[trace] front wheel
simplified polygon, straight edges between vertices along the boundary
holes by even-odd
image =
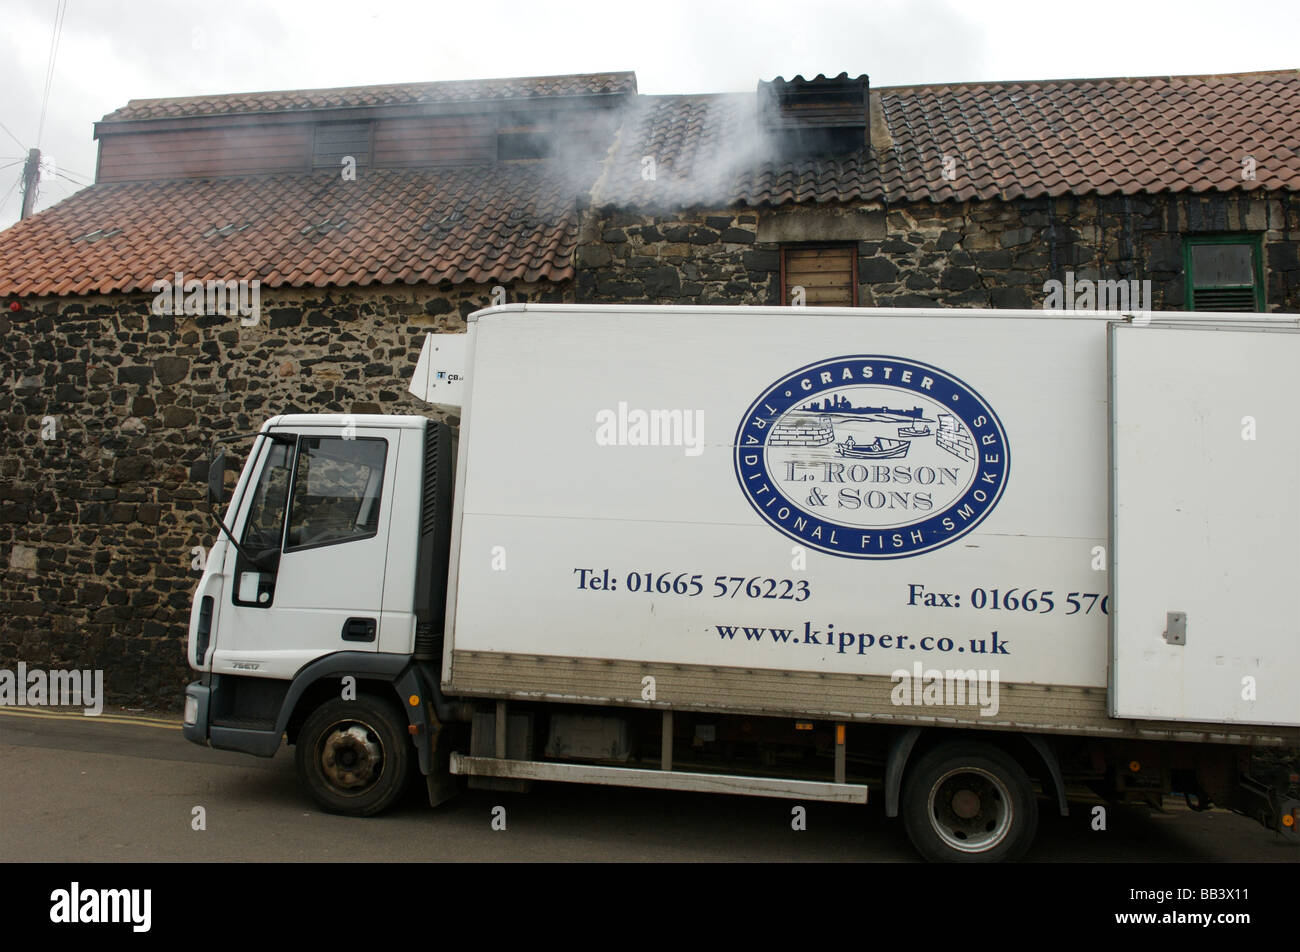
[[[986,862],[1011,861],[1022,857],[1036,833],[1038,814],[1036,796],[1026,772],[1009,754],[994,745],[956,740],[942,744],[924,754],[908,772],[903,791],[903,822],[910,838],[921,855],[931,862]]]
[[[405,789],[411,765],[411,745],[395,708],[372,696],[360,695],[355,700],[333,699],[315,710],[307,719],[298,735],[295,758],[299,779],[315,801],[328,812],[357,816],[370,816],[383,811],[393,804]]]

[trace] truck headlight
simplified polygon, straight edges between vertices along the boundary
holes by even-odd
[[[191,696],[187,696],[185,700],[184,717],[184,724],[189,725],[196,724],[198,715],[198,703],[197,699]]]

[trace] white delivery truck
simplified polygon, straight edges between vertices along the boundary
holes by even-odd
[[[185,736],[203,745],[269,756],[288,738],[305,788],[326,809],[365,816],[383,810],[420,774],[435,805],[460,785],[514,790],[537,779],[863,803],[872,787],[928,859],[991,860],[1020,856],[1034,835],[1040,800],[1065,814],[1071,784],[1121,799],[1183,794],[1191,806],[1229,805],[1293,836],[1300,803],[1248,766],[1255,747],[1300,748],[1300,628],[1293,602],[1300,565],[1300,325],[1294,316],[962,310],[512,305],[477,312],[464,335],[429,335],[411,390],[460,418],[459,432],[420,416],[277,415],[250,439],[250,449],[194,600],[188,660],[202,676],[186,690]],[[224,453],[213,457],[209,493],[224,503]]]

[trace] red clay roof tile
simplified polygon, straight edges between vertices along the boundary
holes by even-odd
[[[638,207],[816,202],[1012,199],[1042,194],[1219,191],[1248,188],[1300,190],[1300,70],[1217,76],[1159,77],[897,87],[876,89],[893,144],[834,160],[783,160],[772,156],[761,139],[753,95],[640,96],[596,201],[600,204]],[[1249,154],[1256,160],[1256,180],[1242,181],[1242,159]],[[944,155],[958,159],[953,180],[941,176]],[[642,175],[642,156],[655,159],[655,177]]]
[[[874,201],[1008,200],[1045,195],[1300,189],[1300,71],[1220,76],[1048,81],[883,88],[875,90],[891,141],[831,159],[779,159],[762,138],[755,94],[635,97],[605,169],[595,204],[650,208]],[[580,210],[596,169],[585,179],[542,163],[421,170],[364,170],[355,182],[343,182],[333,173],[95,185],[0,234],[0,295],[141,291],[181,270],[190,278],[259,279],[266,287],[570,279]],[[636,92],[633,73],[603,74],[136,101],[106,118],[117,120],[365,105]],[[1242,180],[1242,158],[1254,157],[1256,180]],[[943,157],[956,158],[955,177],[944,177]]]
[[[552,174],[544,165],[519,167],[425,170],[363,170],[355,182],[343,182],[335,172],[250,178],[95,185],[0,234],[0,295],[54,294],[150,290],[152,283],[181,271],[188,278],[259,279],[263,286],[480,281],[564,280],[572,276],[572,253],[578,234],[577,200],[569,175]],[[121,229],[114,235],[91,241],[82,238],[91,230]],[[210,231],[233,221],[241,227],[226,234]],[[310,228],[325,221],[346,222],[343,228]],[[460,215],[444,226],[453,207]]]

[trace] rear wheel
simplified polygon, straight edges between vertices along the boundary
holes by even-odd
[[[1037,800],[1028,776],[1014,759],[998,747],[989,744],[958,741],[944,743],[925,753],[908,771],[903,790],[903,815],[905,827],[916,849],[928,860],[936,862],[993,862],[1019,859],[1035,837],[1038,816]]]
[[[404,792],[411,768],[411,746],[399,714],[392,705],[370,695],[360,695],[354,700],[333,699],[315,710],[306,720],[298,736],[295,761],[300,781],[317,803],[329,812],[358,816],[374,815],[390,807]]]

